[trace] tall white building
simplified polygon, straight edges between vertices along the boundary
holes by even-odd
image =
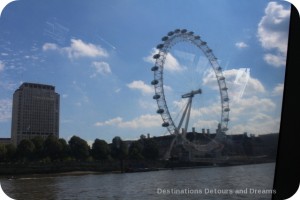
[[[55,92],[55,87],[50,85],[41,84],[33,83],[23,83],[13,94],[12,124],[11,131],[11,137],[13,144],[18,145],[22,139],[30,139],[36,136],[41,136],[45,138],[49,135],[54,135],[59,137],[59,118],[60,98],[59,94]]]

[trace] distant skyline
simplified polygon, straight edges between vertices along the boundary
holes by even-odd
[[[230,2],[226,0],[216,0],[208,1],[202,0],[187,2],[177,0],[173,1],[159,1],[143,2],[135,0],[115,1],[99,1],[93,0],[88,2],[76,0],[54,1],[20,0],[9,4],[3,11],[0,18],[0,137],[10,137],[12,100],[13,92],[24,82],[40,83],[53,85],[61,96],[60,121],[60,137],[69,140],[74,134],[90,142],[97,138],[111,142],[113,137],[119,136],[123,139],[138,139],[141,134],[155,136],[166,134],[166,129],[161,127],[162,121],[160,115],[156,114],[157,104],[152,98],[154,91],[151,82],[153,78],[152,72],[154,48],[168,32],[177,28],[185,28],[201,36],[218,58],[228,85],[231,111],[228,134],[239,134],[245,132],[256,134],[264,134],[279,131],[282,98],[287,49],[290,9],[290,4],[283,1],[271,1],[263,0]],[[212,98],[210,103],[198,110],[195,114],[208,116],[206,120],[199,118],[196,129],[199,133],[202,128],[211,128],[213,133],[215,124],[219,119],[212,115],[213,111],[220,108],[220,103]],[[209,72],[202,77],[202,87],[210,87],[212,78]],[[176,66],[176,59],[165,69],[170,73],[175,70],[180,75],[181,65]],[[173,94],[175,83],[170,82],[169,95]],[[180,99],[169,103],[178,106]]]

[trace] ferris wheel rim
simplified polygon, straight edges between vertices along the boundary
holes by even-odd
[[[228,89],[226,83],[225,78],[223,74],[222,69],[218,63],[217,59],[213,53],[212,49],[210,49],[205,41],[203,41],[199,35],[195,35],[194,32],[183,29],[175,29],[174,31],[170,31],[166,36],[162,37],[162,42],[156,46],[159,52],[153,55],[153,59],[155,59],[155,65],[151,69],[154,74],[154,78],[151,83],[154,87],[155,93],[152,99],[156,100],[158,108],[157,113],[161,115],[163,121],[162,126],[167,128],[170,134],[178,133],[179,131],[173,120],[169,110],[165,96],[163,80],[164,65],[170,48],[179,42],[189,42],[199,48],[203,53],[209,62],[214,72],[216,79],[218,83],[221,102],[221,118],[219,124],[220,132],[224,133],[228,130],[229,114],[230,109],[229,104]]]

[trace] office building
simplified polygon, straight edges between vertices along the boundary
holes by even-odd
[[[40,136],[45,138],[49,135],[54,135],[59,137],[59,118],[60,98],[59,94],[55,92],[55,87],[50,85],[41,84],[33,83],[23,83],[13,94],[12,124],[11,131],[11,137],[13,144],[18,145],[22,139],[30,139],[36,136]]]

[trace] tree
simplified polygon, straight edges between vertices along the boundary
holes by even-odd
[[[158,143],[151,139],[147,139],[145,140],[144,141],[144,147],[142,152],[142,156],[143,155],[145,159],[154,160],[158,159],[159,156]]]
[[[110,151],[109,147],[106,141],[98,139],[95,139],[95,140],[92,146],[91,152],[94,159],[101,160],[107,159],[109,155]]]
[[[33,155],[35,159],[39,159],[38,160],[42,158],[43,154],[44,142],[44,138],[41,137],[41,136],[37,136],[31,139],[31,140],[33,143],[35,147],[35,149],[33,153],[35,155]]]
[[[143,133],[142,135],[141,133],[140,138],[142,140],[146,139],[146,137]]]
[[[23,139],[19,144],[17,148],[17,154],[20,159],[25,160],[31,160],[33,156],[33,153],[35,149],[35,147],[32,141],[31,141],[27,139]]]
[[[126,145],[119,136],[117,136],[113,138],[111,148],[111,154],[113,158],[122,160],[126,158],[127,154],[127,147]]]
[[[62,149],[61,147],[60,157],[61,159],[65,159],[69,157],[70,153],[70,148],[65,139],[61,138],[58,140],[61,145]]]
[[[122,173],[124,170],[124,159],[126,158],[127,154],[127,147],[125,143],[124,143],[120,137],[117,136],[113,138],[111,146],[111,153],[112,157],[119,160],[120,162],[120,167]]]
[[[77,136],[73,136],[69,141],[69,145],[70,147],[71,153],[74,157],[75,159],[79,160],[83,160],[87,159],[89,155],[89,151],[90,147],[88,145],[86,141]]]
[[[138,141],[134,141],[130,146],[128,151],[128,155],[130,159],[136,160],[140,160],[143,159],[142,152],[142,148],[143,148],[140,142]]]
[[[44,143],[44,156],[47,157],[51,158],[51,160],[59,159],[60,158],[60,154],[62,150],[62,145],[59,141],[57,137],[53,135],[49,135],[46,139]]]

